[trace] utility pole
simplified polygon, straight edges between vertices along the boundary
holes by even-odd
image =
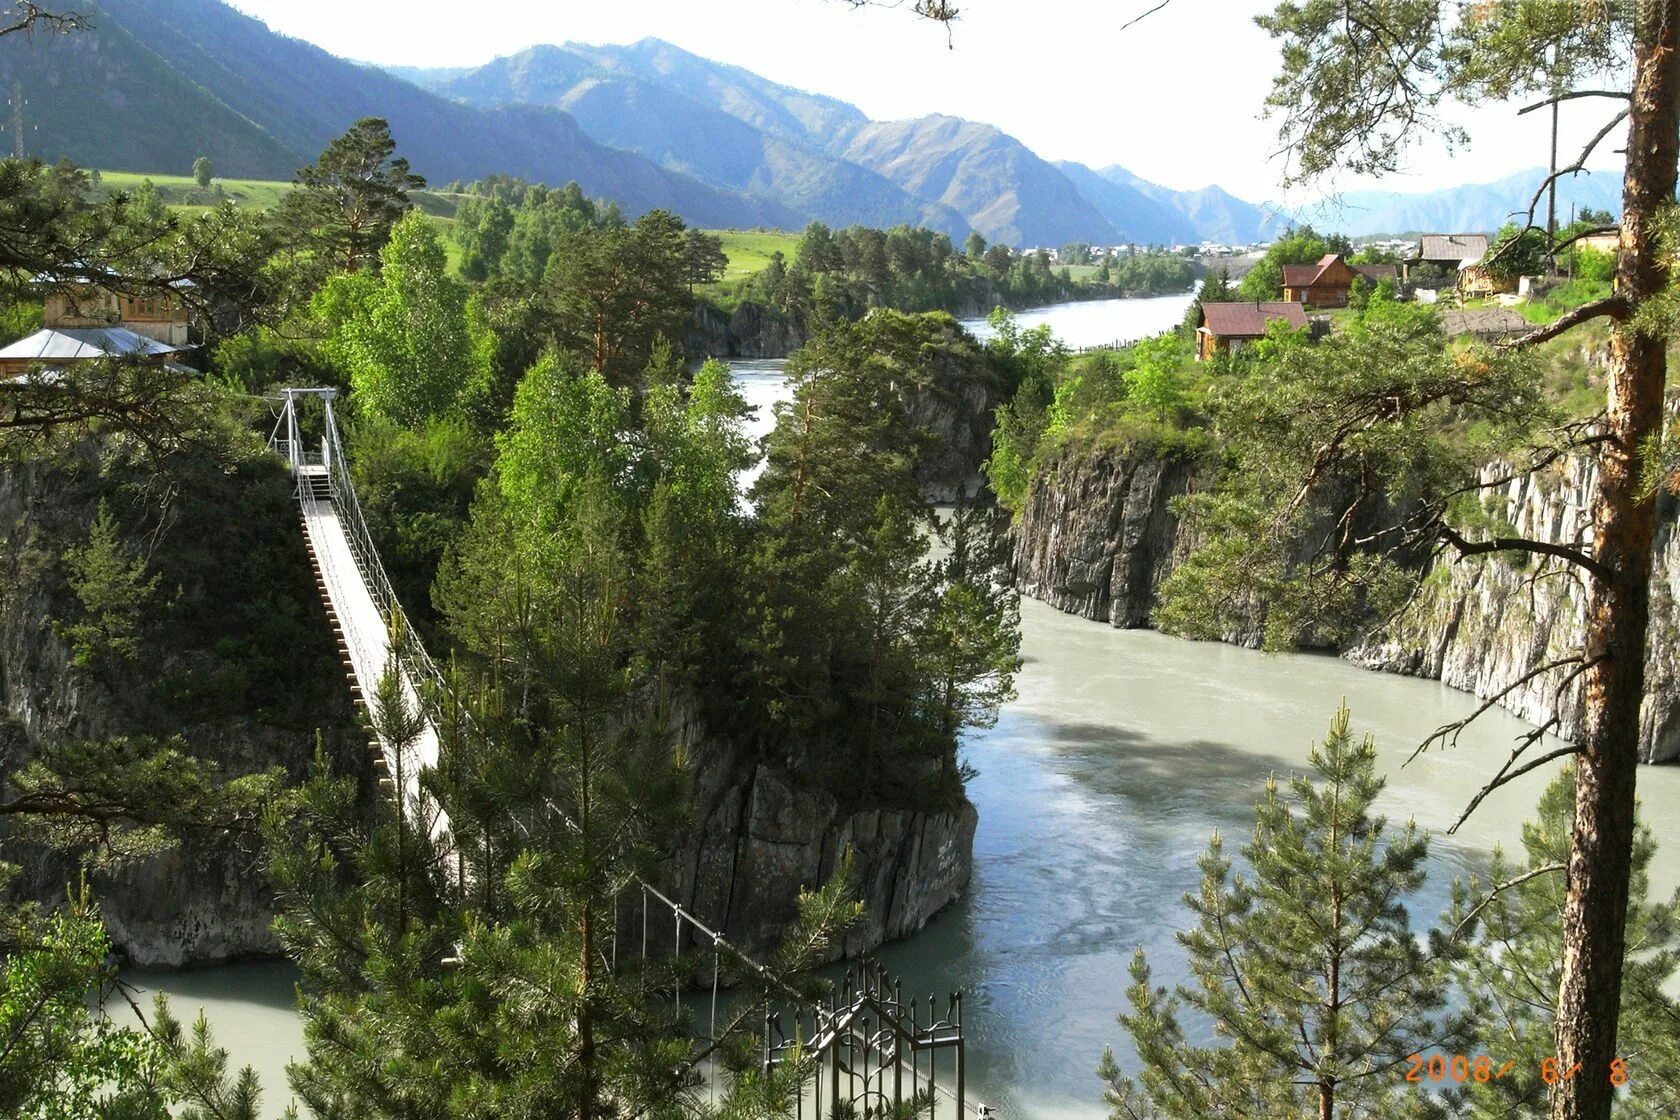
[[[24,101],[20,80],[14,78],[10,100],[12,140],[12,157],[20,161],[26,157],[24,137]]]
[[[1550,272],[1556,274],[1556,263],[1554,249],[1556,238],[1557,173],[1559,117],[1560,102],[1557,98],[1557,92],[1554,87],[1551,108],[1551,126],[1548,195],[1546,262]],[[1553,65],[1555,66],[1557,53],[1555,46],[1552,52]]]
[[[1552,248],[1556,243],[1557,171],[1557,161],[1559,118],[1559,101],[1553,100],[1551,107],[1551,130],[1547,225],[1547,259],[1552,263],[1555,272],[1555,261]]]

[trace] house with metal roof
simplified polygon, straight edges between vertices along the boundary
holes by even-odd
[[[1454,278],[1461,269],[1478,264],[1487,254],[1490,244],[1488,235],[1478,233],[1455,233],[1451,234],[1424,234],[1418,244],[1415,255],[1406,261],[1406,279],[1410,281],[1410,270],[1423,265],[1434,266]]]
[[[85,329],[119,326],[182,350],[190,345],[193,324],[191,312],[181,294],[193,289],[193,281],[182,279],[149,291],[125,294],[103,284],[86,280],[37,277],[37,283],[42,289],[44,327],[53,328]]]
[[[0,377],[14,377],[33,369],[60,370],[73,363],[110,358],[125,358],[154,363],[164,363],[180,355],[185,347],[162,342],[124,327],[60,328],[46,327],[25,338],[0,349]]]
[[[1262,302],[1209,302],[1201,304],[1201,315],[1197,331],[1197,361],[1205,361],[1223,353],[1236,353],[1244,346],[1263,337],[1272,323],[1282,322],[1295,329],[1308,329],[1310,325],[1302,303],[1290,301],[1266,301]]]

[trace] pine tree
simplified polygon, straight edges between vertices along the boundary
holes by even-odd
[[[925,617],[921,648],[928,685],[925,701],[931,712],[930,722],[942,739],[953,740],[967,729],[994,726],[1001,707],[1015,697],[1014,678],[1021,665],[1019,596],[1010,577],[1007,539],[988,510],[974,502],[963,488],[949,517],[940,521],[938,530],[945,554],[935,562],[934,604]],[[947,781],[956,782],[955,756],[941,751],[941,767]]]
[[[55,622],[56,632],[71,643],[73,663],[89,668],[111,662],[132,662],[139,654],[139,628],[160,577],[146,576],[147,559],[132,552],[120,538],[118,526],[106,503],[101,499],[86,545],[65,552],[65,565],[69,569],[67,581],[81,608],[76,620]]]
[[[1142,1067],[1137,1081],[1122,1075],[1111,1051],[1105,1053],[1100,1073],[1109,1086],[1105,1096],[1115,1120],[1162,1117],[1184,1120],[1290,1120],[1313,1114],[1324,1120],[1398,1117],[1426,1106],[1402,1075],[1406,1057],[1452,1038],[1440,1015],[1447,985],[1446,964],[1418,943],[1401,899],[1422,886],[1428,844],[1411,823],[1395,831],[1370,811],[1384,784],[1376,773],[1375,743],[1353,739],[1344,707],[1331,721],[1328,737],[1309,756],[1316,782],[1303,775],[1290,781],[1291,801],[1273,778],[1257,808],[1254,837],[1241,851],[1250,870],[1236,873],[1217,834],[1201,859],[1201,891],[1185,897],[1198,925],[1180,936],[1195,984],[1169,992],[1151,984],[1151,970],[1141,948],[1134,957],[1128,1010],[1119,1019],[1134,1041]],[[1197,1045],[1179,1018],[1184,1007],[1211,1021],[1222,1045]]]
[[[297,171],[295,188],[284,197],[275,217],[280,228],[291,235],[295,247],[313,254],[322,274],[379,267],[378,255],[399,219],[410,208],[409,192],[425,187],[425,179],[411,172],[407,160],[394,155],[396,147],[386,120],[364,117],[332,141],[314,163]]]
[[[1458,987],[1465,993],[1474,1051],[1512,1062],[1517,1076],[1472,1080],[1465,1089],[1462,1114],[1476,1120],[1543,1114],[1547,1102],[1546,1061],[1556,1062],[1555,1031],[1556,1003],[1563,952],[1562,915],[1567,891],[1566,870],[1574,806],[1574,771],[1565,767],[1543,792],[1535,819],[1522,827],[1523,862],[1515,868],[1498,849],[1488,874],[1492,886],[1484,893],[1477,882],[1455,884],[1454,909],[1448,917],[1456,934],[1470,939],[1469,950],[1456,968]],[[1680,893],[1663,903],[1649,900],[1649,870],[1657,849],[1648,828],[1637,827],[1630,885],[1627,940],[1633,949],[1624,968],[1618,1046],[1627,1091],[1617,1104],[1616,1115],[1627,1120],[1658,1120],[1680,1114],[1680,1003],[1669,992],[1680,966]]]

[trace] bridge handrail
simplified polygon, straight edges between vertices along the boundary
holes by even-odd
[[[420,641],[415,637],[368,528],[349,470],[336,422],[329,408],[327,425],[329,487],[369,590],[382,614],[398,623],[405,631],[404,640],[395,644],[396,657],[417,681],[422,680],[440,690],[445,687],[444,677]],[[441,691],[429,697],[426,689],[416,688],[423,705],[434,706]]]

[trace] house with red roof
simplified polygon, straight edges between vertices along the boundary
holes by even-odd
[[[1290,301],[1267,301],[1263,302],[1210,302],[1201,304],[1201,315],[1197,331],[1197,361],[1205,361],[1223,353],[1235,353],[1249,343],[1264,337],[1271,323],[1282,322],[1295,329],[1308,329],[1310,325],[1302,303]]]
[[[1283,266],[1282,284],[1285,300],[1323,308],[1336,308],[1348,306],[1353,285],[1362,278],[1374,286],[1386,279],[1399,283],[1399,270],[1392,264],[1349,265],[1340,254],[1327,254],[1315,264],[1299,266]]]

